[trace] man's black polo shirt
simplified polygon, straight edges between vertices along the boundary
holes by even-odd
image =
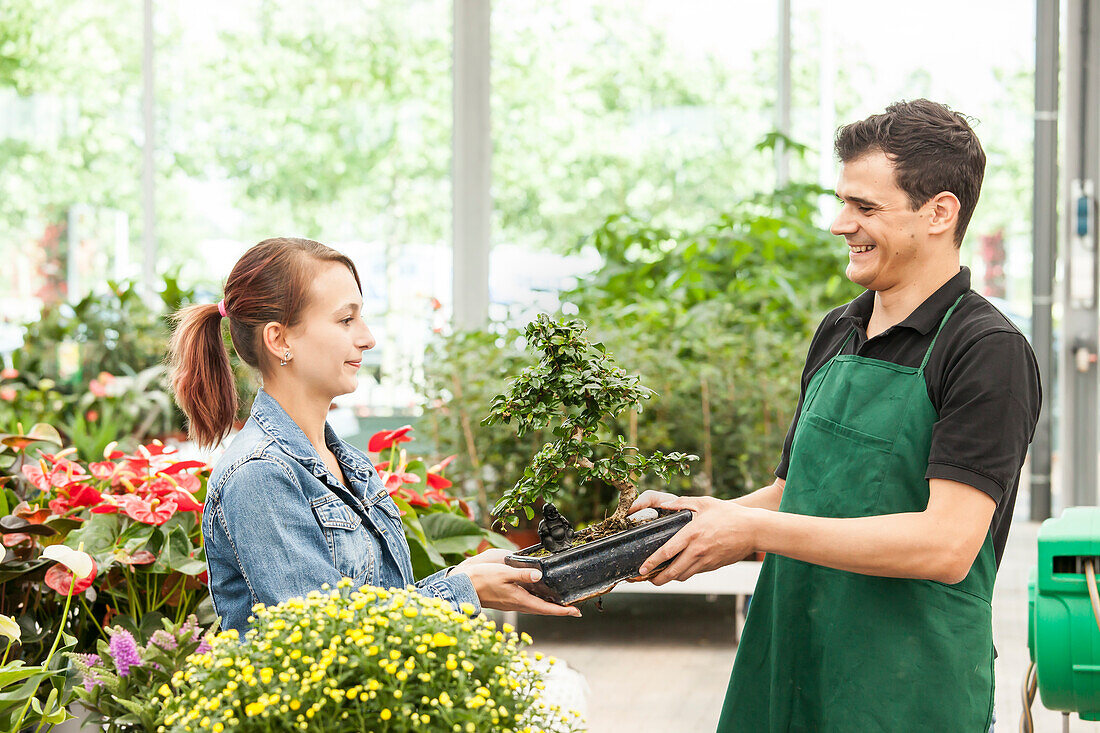
[[[889,362],[918,368],[944,315],[959,296],[963,296],[938,338],[924,372],[928,395],[939,417],[933,428],[927,478],[947,479],[970,485],[990,495],[998,504],[991,524],[998,566],[1002,555],[1014,507],[1021,469],[1036,425],[1041,403],[1041,388],[1035,355],[1022,333],[989,302],[970,288],[970,270],[964,268],[901,322],[869,340],[865,331],[872,313],[874,292],[868,291],[825,316],[811,342],[802,377],[798,408],[787,435],[776,477],[786,478],[792,441],[807,386],[814,373],[840,351]],[[854,328],[853,337],[843,344]]]

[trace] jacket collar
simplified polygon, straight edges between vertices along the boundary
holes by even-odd
[[[251,417],[279,446],[287,454],[320,478],[329,472],[327,467],[300,427],[290,417],[278,402],[261,388],[257,393],[251,409]],[[368,460],[358,452],[345,446],[326,420],[324,428],[326,443],[346,472],[355,474],[365,485],[374,471]]]
[[[961,267],[959,272],[924,301],[908,316],[896,326],[909,328],[927,335],[938,326],[953,303],[962,295],[971,289],[971,272],[967,267]],[[852,301],[837,317],[835,323],[839,324],[841,320],[848,319],[854,322],[865,331],[872,313],[875,292],[867,290]]]

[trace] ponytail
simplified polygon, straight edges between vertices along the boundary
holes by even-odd
[[[176,325],[169,346],[170,377],[176,401],[188,419],[188,435],[202,447],[215,446],[229,433],[238,409],[238,397],[234,378],[221,330],[221,314],[217,305],[202,304],[185,307],[173,315]]]

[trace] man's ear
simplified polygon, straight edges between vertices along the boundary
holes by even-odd
[[[957,224],[961,205],[958,199],[953,193],[944,191],[931,198],[925,206],[930,208],[929,229],[929,234],[941,234],[953,232]]]
[[[262,332],[264,351],[271,357],[280,362],[288,348],[286,340],[287,330],[283,325],[277,322],[269,322],[264,327]]]

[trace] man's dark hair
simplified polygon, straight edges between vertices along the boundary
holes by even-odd
[[[954,236],[955,247],[960,246],[979,197],[986,161],[985,153],[966,116],[954,111],[942,104],[923,99],[893,103],[884,112],[839,128],[835,142],[836,153],[843,164],[880,150],[894,163],[897,186],[906,193],[913,210],[917,210],[934,196],[944,191],[955,194],[961,205]]]

